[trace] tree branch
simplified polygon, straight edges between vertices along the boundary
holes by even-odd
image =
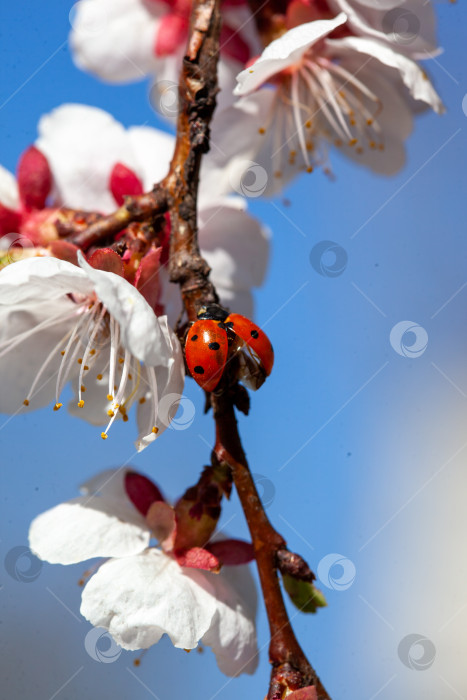
[[[240,439],[233,407],[227,394],[213,395],[212,400],[216,425],[216,443],[215,452],[218,459],[226,462],[232,467],[234,481],[251,534],[270,628],[271,637],[269,656],[272,667],[271,681],[268,700],[279,700],[284,696],[284,692],[312,685],[316,686],[319,700],[330,700],[328,695],[297,641],[290,623],[283,599],[277,574],[277,567],[280,559],[294,562],[303,577],[309,579],[313,575],[301,558],[287,552],[285,540],[273,527],[267,517],[255,486]]]
[[[168,210],[169,199],[163,182],[154,186],[152,191],[139,196],[126,197],[124,205],[112,214],[101,218],[81,232],[70,236],[68,240],[84,250],[98,243],[104,239],[114,236],[125,228],[131,223],[150,219],[159,214],[164,214]]]
[[[198,243],[197,216],[197,202],[200,166],[203,154],[209,150],[209,125],[215,107],[217,90],[217,68],[220,28],[219,0],[194,0],[190,35],[180,77],[179,94],[179,112],[175,150],[169,174],[164,183],[170,195],[171,237],[170,273],[172,282],[179,283],[185,310],[190,321],[195,321],[200,306],[219,300],[216,291],[209,279],[209,267],[201,255]],[[317,691],[319,700],[330,700],[297,641],[287,615],[277,574],[278,565],[295,568],[310,580],[313,575],[303,560],[295,555],[286,554],[286,542],[268,521],[249,470],[238,432],[234,409],[237,393],[226,378],[211,397],[216,425],[215,457],[231,466],[235,483],[251,534],[271,632],[270,659],[273,666],[268,700],[282,700],[286,692],[313,685]],[[279,562],[278,552],[283,553]]]

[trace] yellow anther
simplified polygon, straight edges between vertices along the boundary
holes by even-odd
[[[80,409],[81,408],[83,407],[85,402],[81,399],[82,400],[79,400],[77,405]]]
[[[128,379],[131,381],[133,378],[133,376],[130,372],[128,375]]]
[[[311,120],[307,120],[305,123],[305,127],[307,128],[311,128],[312,123]]]
[[[369,144],[369,145],[371,149],[375,149],[376,147],[376,143],[374,141],[370,141]]]
[[[123,364],[124,362],[124,358],[120,357],[119,360],[118,360],[120,364]]]
[[[97,380],[100,380],[98,381],[102,380],[103,376],[102,374],[98,374],[97,376]]]
[[[26,399],[23,401],[23,405],[25,406],[29,406],[29,402],[30,403],[28,399]]]
[[[109,401],[113,400],[113,396],[111,394],[107,394],[107,400]]]
[[[251,75],[254,71],[250,69],[249,72]]]
[[[80,385],[82,386],[80,387],[82,392],[85,392],[86,391],[86,387],[84,385]]]
[[[62,350],[61,353],[62,356],[66,355],[65,354],[65,350]]]
[[[126,422],[129,420],[128,416],[129,415],[125,414],[123,416],[123,421]]]
[[[279,178],[283,175],[282,174],[281,171],[275,171],[274,173],[274,177]]]
[[[146,402],[146,398],[144,396],[140,398],[139,401],[140,404],[144,404]]]
[[[108,438],[108,435],[104,432],[101,433],[101,437],[104,441],[105,440]]]
[[[265,133],[265,129],[262,127],[261,126],[258,130],[259,135],[260,134],[264,134]]]
[[[156,434],[160,431],[159,430],[158,428],[154,426],[151,431],[152,433]]]
[[[308,173],[312,173],[313,171],[313,167],[309,166],[308,168],[307,166],[306,172]]]
[[[349,121],[349,122],[351,126],[355,126],[356,122],[354,118],[351,118]]]
[[[351,140],[350,138],[348,145],[350,146],[354,146],[356,143],[357,145],[358,139],[354,138],[352,138]]]
[[[57,411],[61,408],[63,404],[61,403],[56,403],[54,406],[53,410],[56,411]]]
[[[83,360],[82,358],[78,358],[78,361],[77,359],[78,364],[82,364]]]
[[[83,368],[85,372],[86,371],[89,370],[89,366],[86,365],[85,364]]]
[[[369,118],[367,120],[367,125],[370,126],[373,124],[373,119]]]
[[[95,349],[91,349],[90,351],[90,355],[92,356],[95,355],[96,351]]]
[[[107,415],[110,417],[114,417],[115,414],[113,410],[109,409],[107,412]]]

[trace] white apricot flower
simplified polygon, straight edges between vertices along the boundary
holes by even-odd
[[[75,62],[80,69],[93,73],[102,79],[111,83],[138,81],[145,75],[153,76],[156,82],[151,91],[151,100],[155,108],[164,116],[171,119],[177,117],[177,88],[181,63],[187,44],[191,7],[191,0],[80,0],[75,4],[71,18],[72,28],[70,42]],[[220,100],[225,106],[232,101],[231,94],[235,84],[235,75],[251,56],[259,52],[259,43],[253,18],[246,1],[226,0],[222,3],[222,26],[220,40],[219,82],[221,89]]]
[[[162,495],[155,484],[145,477],[127,469],[104,471],[81,488],[83,496],[59,505],[38,516],[31,524],[29,538],[31,550],[40,558],[51,563],[72,564],[96,557],[113,557],[101,565],[85,586],[82,595],[81,614],[95,626],[107,629],[117,643],[126,650],[146,649],[159,641],[163,634],[167,634],[176,648],[194,649],[200,642],[213,648],[220,670],[230,676],[254,672],[258,656],[254,622],[256,603],[256,592],[250,572],[245,565],[231,566],[217,574],[180,565],[173,556],[149,545],[152,533],[145,516],[153,503],[164,503]],[[136,485],[128,480],[136,479]]]
[[[318,20],[293,27],[268,45],[256,62],[237,76],[236,94],[246,97],[224,112],[224,128],[232,147],[220,133],[213,133],[213,138],[228,156],[233,156],[227,173],[222,176],[220,161],[214,173],[229,179],[248,157],[270,173],[265,191],[269,194],[299,171],[312,171],[316,165],[327,165],[327,144],[335,145],[346,155],[380,173],[393,174],[403,166],[405,155],[404,142],[412,129],[412,114],[427,106],[439,113],[443,111],[442,103],[423,70],[413,60],[374,39],[352,36],[330,38],[346,24],[347,16],[343,13],[332,19]],[[251,138],[255,127],[256,136]]]
[[[118,270],[96,269],[78,252],[78,265],[51,257],[32,257],[9,265],[0,271],[0,373],[2,377],[2,390],[0,394],[0,412],[16,412],[23,404],[32,408],[45,405],[55,398],[55,409],[61,408],[60,397],[65,384],[74,379],[76,396],[74,402],[83,418],[99,425],[107,424],[101,436],[105,439],[115,417],[127,418],[127,411],[137,401],[139,435],[136,445],[140,451],[164,431],[176,411],[184,383],[184,363],[179,341],[169,327],[165,316],[157,316],[142,294]],[[118,256],[110,250],[108,256],[113,265]],[[107,258],[105,254],[97,256],[106,266]]]
[[[125,128],[108,113],[98,108],[75,104],[65,104],[42,117],[38,125],[39,137],[35,145],[47,157],[54,179],[55,202],[76,209],[93,209],[103,213],[111,212],[123,202],[123,194],[136,194],[150,189],[167,174],[174,149],[174,136],[147,126]],[[253,316],[252,288],[262,285],[267,267],[269,249],[269,234],[259,221],[247,213],[245,198],[226,195],[232,191],[232,184],[211,175],[210,154],[203,161],[198,204],[200,249],[212,269],[211,276],[223,304],[249,317]],[[161,268],[161,306],[173,325],[181,311],[180,296],[175,285],[170,283],[167,272]],[[164,265],[168,258],[168,237],[163,246],[161,261]]]

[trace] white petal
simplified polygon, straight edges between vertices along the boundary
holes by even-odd
[[[50,257],[34,257],[19,261],[7,266],[0,271],[0,305],[7,304],[19,304],[30,301],[44,300],[53,300],[70,293],[87,295],[92,291],[93,285],[84,272],[69,262]],[[55,313],[51,306],[51,314]],[[70,303],[70,310],[74,309]]]
[[[145,191],[151,189],[153,185],[161,180],[167,175],[173,154],[175,142],[173,135],[147,126],[131,127],[128,131],[128,136],[136,159],[138,164],[138,171],[142,174],[144,187]]]
[[[413,99],[422,101],[430,106],[438,113],[442,113],[444,109],[442,102],[424,71],[412,60],[375,40],[357,37],[349,37],[339,40],[328,40],[327,45],[333,56],[350,56],[354,51],[367,56],[371,59],[375,59],[385,66],[395,71],[409,91]]]
[[[251,161],[257,161],[257,154],[264,142],[264,135],[260,133],[259,129],[267,124],[276,93],[274,89],[262,88],[253,94],[240,99],[230,108],[215,114],[211,130],[212,142],[211,150],[203,163],[201,172],[200,191],[200,206],[205,207],[209,206],[212,200],[234,190],[242,195],[242,191],[238,184],[245,169],[245,164]]]
[[[124,127],[109,114],[101,109],[80,104],[65,104],[42,117],[38,127],[39,137],[36,144],[47,157],[54,174],[56,196],[59,202],[71,208],[99,211],[105,213],[115,210],[116,204],[109,188],[109,178],[115,163],[122,163],[139,175],[137,164],[130,141]]]
[[[436,49],[436,18],[432,4],[423,0],[406,0],[402,3],[398,0],[329,0],[331,6],[336,12],[343,11],[347,14],[349,25],[356,33],[365,37],[377,39],[392,46],[400,52],[414,57],[427,58],[426,53],[433,53]]]
[[[172,354],[172,357],[167,367],[158,367],[155,371],[158,396],[157,417],[154,417],[154,410],[153,403],[150,399],[151,383],[147,375],[150,369],[143,368],[141,384],[146,386],[147,393],[146,400],[143,404],[138,403],[137,418],[139,434],[136,444],[137,450],[141,451],[162,434],[166,428],[170,426],[172,420],[177,411],[180,398],[183,390],[185,374],[183,354],[180,344],[174,332],[169,328],[166,315],[159,318],[164,336]],[[157,428],[157,434],[151,431],[153,426]]]
[[[346,21],[346,15],[342,13],[332,20],[319,20],[300,25],[288,31],[279,38],[270,43],[256,62],[240,73],[237,77],[238,84],[235,90],[235,94],[244,95],[255,90],[275,74],[299,62],[302,57],[310,47]]]
[[[37,331],[0,357],[1,388],[0,393],[0,413],[14,413],[23,407],[23,402],[26,398],[38,372],[49,354],[70,329],[69,322],[63,321]],[[64,317],[75,306],[68,298],[34,304],[16,306],[0,305],[0,345],[9,340],[34,329],[55,315]],[[62,358],[58,349],[55,357],[51,359],[40,379],[38,387],[30,399],[30,405],[25,411],[36,409],[50,403],[55,395],[56,377]],[[0,296],[4,292],[0,284]],[[21,263],[13,263],[10,267],[16,266]]]
[[[135,287],[117,274],[96,269],[89,265],[82,254],[78,251],[78,260],[79,264],[93,284],[97,295],[112,316],[116,319],[120,326],[122,344],[133,356],[151,366],[167,366],[172,355],[166,341],[157,317],[142,295],[137,291]]]
[[[113,501],[117,500],[123,503],[128,503],[128,497],[124,485],[126,474],[132,469],[126,468],[120,468],[116,469],[108,469],[100,472],[96,475],[82,484],[79,491],[84,495],[89,496],[98,496],[104,500],[109,499]]]
[[[0,203],[6,207],[15,210],[19,205],[19,194],[16,179],[13,174],[0,165]]]
[[[30,548],[38,557],[51,563],[72,564],[96,557],[125,557],[137,554],[145,549],[149,543],[150,533],[139,514],[129,501],[127,506],[119,501],[90,496],[78,498],[59,505],[38,516],[31,524],[29,535]]]
[[[152,1],[148,3],[141,0],[81,0],[76,7],[76,12],[71,19],[73,28],[70,39],[75,61],[81,69],[94,73],[106,81],[117,83],[140,79],[155,69],[154,47],[158,17],[166,13],[165,4]]]
[[[234,588],[228,583],[225,577],[191,569],[183,569],[172,559],[156,549],[149,549],[137,556],[106,562],[91,579],[83,591],[81,612],[94,626],[105,627],[121,647],[132,650],[147,648],[158,642],[164,633],[168,634],[174,646],[187,649],[195,648],[200,640],[212,647],[221,670],[228,675],[236,675],[242,672],[252,673],[256,665],[256,643],[253,615]]]
[[[258,664],[258,653],[254,621],[256,606],[256,588],[248,566],[231,566],[223,568],[218,576],[204,574],[214,589],[214,593],[217,600],[217,612],[208,631],[201,641],[211,647],[215,653],[218,665],[221,671],[228,676],[236,676],[242,673],[254,673]],[[252,604],[245,603],[249,599]]]
[[[150,549],[138,555],[120,560],[112,560],[104,564],[86,585],[82,597],[81,614],[96,627],[104,627],[123,648],[132,650],[147,648],[158,642],[164,633],[168,634],[174,646],[186,649],[194,649],[210,627],[217,607],[215,598],[211,594],[202,573],[194,570],[187,573],[175,561],[156,549]]]
[[[261,286],[266,272],[269,255],[269,235],[256,219],[237,207],[229,205],[229,200],[225,200],[226,205],[206,207],[200,210],[200,244],[203,255],[212,269],[211,278],[223,300],[227,294],[233,310],[239,313],[248,314],[247,310],[239,307],[246,294],[250,297],[252,288]],[[238,293],[238,304],[235,300]]]

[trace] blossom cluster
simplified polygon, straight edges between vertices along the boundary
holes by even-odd
[[[271,6],[249,5],[243,1],[224,0],[221,5],[224,33],[221,37],[219,80],[221,91],[213,128],[214,156],[218,177],[226,183],[241,181],[247,162],[252,161],[265,170],[267,181],[252,187],[249,192],[273,194],[299,172],[310,172],[319,165],[330,173],[329,147],[336,148],[349,158],[379,173],[394,174],[404,165],[405,156],[404,143],[411,131],[414,115],[429,107],[441,114],[444,108],[425,71],[417,61],[437,55],[434,12],[430,2],[390,0],[293,0]],[[112,83],[136,80],[145,74],[153,78],[152,100],[159,112],[170,118],[176,116],[176,87],[191,3],[177,0],[79,0],[70,40],[78,66]]]
[[[157,440],[173,420],[183,394],[185,377],[183,335],[176,326],[182,312],[179,291],[169,278],[171,219],[165,211],[147,222],[134,221],[103,244],[80,245],[78,234],[162,181],[169,170],[175,144],[173,136],[147,125],[126,128],[100,108],[66,103],[39,119],[37,140],[19,158],[16,177],[0,166],[0,412],[13,414],[49,405],[59,411],[67,383],[73,389],[68,411],[96,425],[104,441],[117,420],[125,424],[135,406],[138,452]],[[254,289],[264,281],[269,251],[269,232],[247,210],[247,198],[275,194],[297,175],[320,167],[329,172],[331,148],[380,174],[394,174],[404,165],[405,147],[416,114],[429,108],[440,114],[444,107],[420,61],[437,54],[433,8],[426,0],[297,0],[257,4],[243,0],[221,0],[221,20],[218,105],[211,127],[211,151],[203,160],[197,204],[200,252],[211,268],[211,278],[223,306],[252,318]],[[129,469],[103,472],[82,487],[83,495],[39,515],[30,526],[30,547],[37,556],[52,563],[71,564],[98,557],[104,559],[83,590],[81,613],[94,625],[106,628],[124,649],[148,648],[167,633],[176,647],[191,649],[201,642],[214,649],[220,669],[230,676],[255,670],[257,659],[254,614],[256,601],[253,583],[245,564],[253,557],[252,544],[215,537],[221,498],[230,494],[230,481],[216,473],[214,463],[173,507],[150,479]],[[191,0],[79,0],[74,7],[70,43],[76,65],[113,84],[151,77],[151,104],[170,120],[177,115],[178,76],[189,31]],[[301,608],[313,612],[325,603],[310,582],[292,578],[292,588]],[[226,350],[233,341],[227,316],[213,317],[223,329]],[[316,689],[290,697],[316,698]],[[260,329],[250,324],[247,332],[256,340]],[[259,356],[246,344],[253,364]],[[217,353],[218,341],[208,344]]]

